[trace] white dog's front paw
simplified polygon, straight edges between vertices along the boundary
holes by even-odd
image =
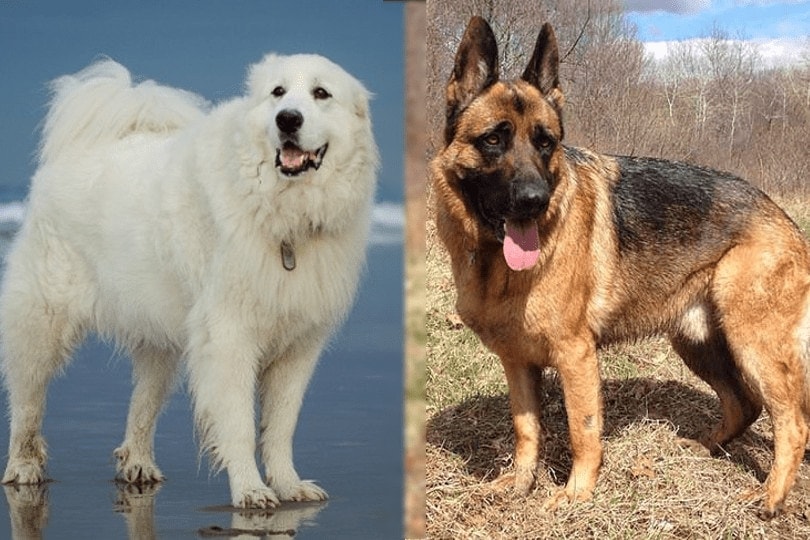
[[[299,480],[284,486],[273,486],[280,499],[284,501],[323,501],[329,498],[326,491],[318,486],[313,481],[303,480]]]
[[[236,508],[256,509],[270,509],[279,506],[280,502],[279,498],[272,488],[266,486],[246,489],[237,494],[234,494],[233,503]]]
[[[139,485],[152,484],[164,481],[165,477],[160,470],[151,457],[147,455],[139,455],[130,451],[128,447],[124,446],[114,450],[114,455],[116,459],[117,479],[128,484],[135,484]]]
[[[12,437],[7,465],[2,478],[2,484],[27,485],[36,485],[46,482],[45,471],[45,465],[47,461],[47,455],[45,441],[40,435],[23,436]]]
[[[30,485],[41,484],[45,482],[45,473],[43,465],[39,460],[31,459],[10,459],[2,479],[2,484],[9,484]]]

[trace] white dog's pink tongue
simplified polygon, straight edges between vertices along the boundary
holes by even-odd
[[[539,236],[536,223],[530,221],[524,224],[508,221],[507,219],[505,227],[505,236],[503,244],[503,249],[505,260],[510,268],[517,271],[524,270],[535,265],[539,257]]]
[[[301,150],[297,147],[285,145],[282,149],[280,159],[282,166],[289,169],[296,169],[303,166],[308,156],[308,153]]]

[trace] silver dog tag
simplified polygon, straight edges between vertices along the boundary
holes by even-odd
[[[282,264],[284,268],[288,271],[292,271],[296,266],[295,254],[292,245],[286,241],[282,241],[281,246],[281,254]]]

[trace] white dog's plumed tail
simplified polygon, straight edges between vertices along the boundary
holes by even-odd
[[[52,81],[50,86],[52,97],[49,110],[44,123],[42,141],[39,151],[40,162],[44,163],[52,160],[69,148],[91,148],[95,149],[133,133],[144,132],[169,132],[186,126],[207,112],[208,104],[204,99],[192,93],[159,85],[149,80],[134,85],[128,70],[113,60],[105,59],[91,65],[76,74],[64,76]]]

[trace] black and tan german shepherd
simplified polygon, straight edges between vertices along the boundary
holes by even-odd
[[[429,168],[437,200],[437,230],[451,256],[459,316],[501,360],[507,378],[516,438],[514,485],[518,493],[527,494],[535,482],[541,433],[537,386],[540,367],[557,369],[564,393],[573,453],[573,466],[567,484],[546,503],[551,509],[563,501],[591,498],[602,459],[601,434],[603,413],[596,349],[603,344],[664,333],[688,366],[718,393],[722,409],[722,421],[698,441],[711,451],[742,433],[760,414],[763,404],[773,419],[775,458],[763,490],[763,518],[779,514],[803,457],[808,436],[808,347],[810,340],[810,256],[805,238],[791,220],[765,194],[733,175],[660,159],[607,156],[563,145],[563,95],[558,78],[559,52],[551,25],[542,26],[532,58],[519,80],[500,80],[496,39],[485,20],[474,17],[464,33],[447,87],[445,142]]]

